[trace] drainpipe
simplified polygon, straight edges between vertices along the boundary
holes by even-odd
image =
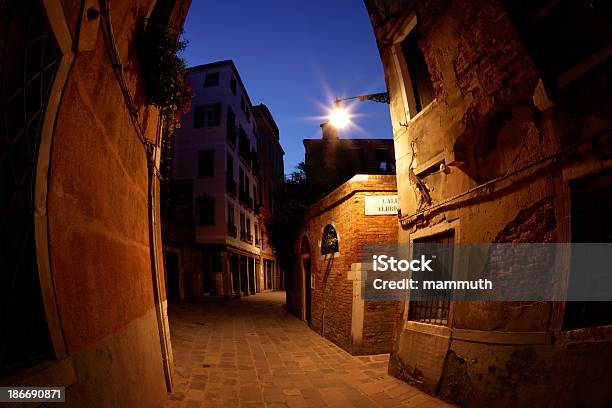
[[[130,118],[138,139],[144,148],[147,157],[148,177],[148,211],[150,252],[154,288],[153,292],[161,346],[164,372],[168,391],[172,390],[172,358],[170,344],[169,330],[164,317],[164,309],[161,297],[162,289],[157,247],[156,220],[156,210],[155,179],[158,175],[156,164],[161,138],[162,120],[160,119],[157,131],[155,144],[146,138],[140,122],[137,108],[124,76],[123,67],[115,39],[110,12],[110,0],[100,0],[101,13],[103,17],[101,29],[108,54],[112,62],[112,66],[125,103],[130,115]],[[88,13],[95,15],[96,8],[89,8]]]
[[[155,143],[147,143],[148,185],[148,202],[149,234],[151,263],[154,285],[154,300],[158,325],[159,336],[162,355],[163,365],[166,382],[167,390],[172,392],[172,380],[170,351],[168,345],[169,334],[165,323],[163,301],[161,297],[162,291],[161,278],[158,255],[157,227],[156,208],[157,198],[155,192],[155,180],[158,175],[156,165],[158,148],[160,144],[161,134],[161,120],[158,128]]]

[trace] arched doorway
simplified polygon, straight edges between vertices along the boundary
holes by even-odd
[[[312,278],[312,267],[310,253],[310,245],[307,236],[303,236],[300,247],[301,269],[303,286],[302,290],[303,298],[302,304],[303,310],[302,315],[303,319],[307,321],[310,326],[311,322],[311,308],[312,290],[314,281]]]

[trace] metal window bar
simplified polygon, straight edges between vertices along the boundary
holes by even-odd
[[[411,299],[409,303],[408,316],[408,320],[437,325],[448,325],[450,309],[450,293],[439,293],[439,291],[435,294],[422,291],[411,293]],[[436,262],[446,265],[452,266],[453,260],[453,250],[452,245],[454,241],[454,231],[451,231],[438,235],[414,241],[415,245],[415,254],[412,256],[417,256],[418,250],[422,253],[425,248],[432,255],[436,256]],[[442,280],[451,279],[452,268],[434,268],[432,280]],[[418,244],[442,244],[444,245],[420,245]],[[419,301],[419,296],[424,297]]]

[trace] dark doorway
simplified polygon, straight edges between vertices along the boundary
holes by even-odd
[[[301,241],[300,250],[301,257],[302,263],[302,271],[304,279],[304,298],[305,318],[309,325],[311,324],[311,318],[312,314],[311,311],[312,289],[312,271],[310,254],[311,250],[307,236],[303,236]]]
[[[238,297],[240,296],[240,283],[239,264],[238,255],[234,254],[230,254],[231,278],[231,282],[232,286],[233,296]]]
[[[269,290],[272,289],[272,273],[273,265],[272,261],[266,260],[265,261],[265,289]]]
[[[207,256],[203,255],[201,259],[201,269],[202,277],[203,293],[210,295],[215,294],[214,279],[214,271],[216,266],[218,255]]]
[[[261,292],[261,282],[260,278],[261,270],[261,265],[260,260],[255,260],[255,278],[256,292]]]
[[[248,266],[249,286],[249,293],[251,294],[255,294],[256,292],[255,281],[256,281],[255,277],[254,258],[247,258],[248,262]]]
[[[578,180],[572,183],[571,188],[572,232],[572,242],[583,243],[608,243],[612,241],[612,172],[608,171],[598,175]],[[598,301],[571,301],[566,303],[563,329],[567,330],[607,325],[612,324],[612,302]],[[572,266],[570,270],[569,287],[580,285],[580,279],[572,280]],[[572,265],[578,261],[572,259]]]
[[[248,295],[248,272],[247,259],[249,259],[245,256],[240,256],[240,280],[241,284],[240,287],[240,291],[242,295]]]
[[[311,262],[310,258],[304,258],[303,261],[303,266],[305,277],[305,291],[306,299],[305,303],[306,315],[306,321],[311,325],[311,294],[312,290],[311,269]]]
[[[167,287],[167,296],[168,300],[176,300],[180,299],[179,278],[179,257],[177,253],[169,251],[165,251],[165,256],[166,283]]]

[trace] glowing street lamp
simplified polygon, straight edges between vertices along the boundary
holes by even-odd
[[[345,128],[350,122],[350,116],[347,110],[341,107],[341,102],[350,100],[369,101],[390,104],[388,92],[382,92],[384,93],[379,93],[343,98],[337,98],[334,102],[334,108],[330,111],[329,120],[330,124],[337,129]]]
[[[345,128],[350,122],[350,117],[348,111],[340,106],[336,106],[329,114],[329,123],[334,127],[338,129]]]

